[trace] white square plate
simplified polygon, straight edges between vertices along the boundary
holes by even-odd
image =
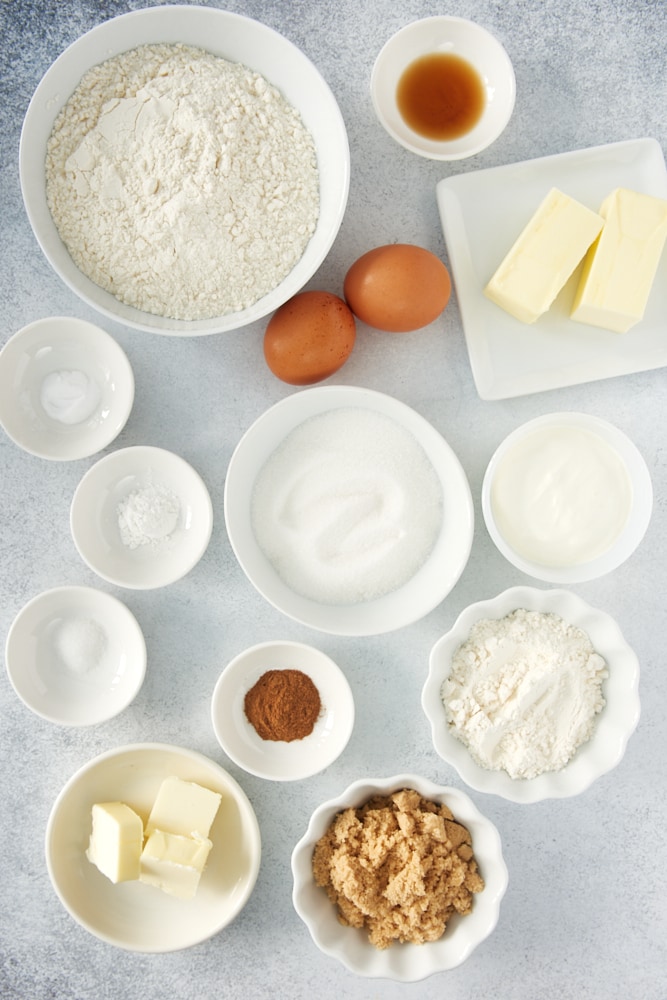
[[[667,199],[667,170],[661,146],[652,138],[642,138],[461,174],[440,181],[435,190],[475,384],[481,399],[498,400],[667,366],[667,253],[663,253],[644,318],[626,334],[618,334],[569,320],[569,312],[578,276],[577,270],[547,313],[532,325],[522,324],[484,297],[483,290],[496,268],[549,189],[554,186],[597,211],[607,193],[619,186]]]

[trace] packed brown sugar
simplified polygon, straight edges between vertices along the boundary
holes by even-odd
[[[440,939],[453,914],[466,915],[471,912],[474,894],[483,891],[484,883],[475,860],[469,830],[457,821],[445,805],[427,800],[411,789],[404,789],[389,796],[376,796],[360,807],[346,809],[337,814],[327,831],[316,844],[313,856],[313,872],[316,884],[324,888],[337,909],[341,923],[366,930],[370,943],[382,950],[395,942],[423,943]]]

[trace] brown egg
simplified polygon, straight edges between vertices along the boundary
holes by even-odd
[[[278,308],[267,325],[264,338],[264,355],[270,370],[282,381],[296,385],[307,385],[322,381],[339,370],[348,358],[354,346],[356,334],[356,321],[348,305],[339,297],[329,292],[316,290],[299,293]]]
[[[450,298],[451,284],[449,273],[441,260],[428,250],[411,244],[391,244],[370,250],[357,260],[347,272],[344,283],[344,296],[353,313],[366,324],[380,330],[392,332],[406,332],[418,329],[432,322],[442,313]]]

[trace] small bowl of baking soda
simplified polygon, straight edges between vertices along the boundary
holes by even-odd
[[[0,423],[10,438],[25,451],[42,458],[63,461],[85,458],[102,450],[114,440],[125,426],[133,405],[135,385],[131,366],[122,348],[107,332],[92,323],[72,317],[48,317],[33,322],[11,336],[0,352]]]
[[[115,597],[94,588],[77,586],[63,586],[42,593],[31,599],[17,615],[8,633],[5,653],[7,673],[14,690],[28,708],[43,719],[64,726],[87,726],[99,724],[119,714],[133,701],[142,686],[146,669],[146,646],[141,628],[129,609]]]
[[[164,449],[147,446],[134,446],[113,452],[96,462],[83,477],[75,491],[70,510],[70,528],[75,545],[83,561],[101,577],[111,583],[132,589],[153,589],[173,583],[191,571],[206,551],[212,531],[212,505],[208,489],[199,474],[181,457]]]
[[[215,734],[223,750],[236,764],[251,774],[274,781],[300,780],[320,772],[338,758],[347,745],[354,726],[355,710],[352,692],[344,673],[330,657],[317,648],[298,642],[277,640],[258,644],[240,653],[222,671],[214,689],[211,706],[211,718]]]
[[[521,803],[578,795],[619,763],[640,716],[638,659],[612,618],[566,590],[513,587],[494,598],[471,605],[462,612],[450,630],[436,642],[430,654],[429,673],[422,692],[422,706],[430,725],[435,749],[471,788]]]

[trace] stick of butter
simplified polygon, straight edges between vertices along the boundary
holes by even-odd
[[[140,874],[140,859],[143,843],[143,821],[129,806],[121,802],[95,803],[92,808],[92,830],[86,856],[104,875],[114,883],[138,879]]]
[[[141,855],[140,881],[156,887],[169,894],[182,899],[190,899],[194,897],[212,845],[211,841],[206,838],[183,836],[155,829],[149,836]]]
[[[506,255],[484,290],[485,296],[523,323],[532,323],[548,310],[554,300],[602,229],[604,221],[602,217],[566,194],[553,187],[549,192]]]
[[[156,829],[183,836],[207,838],[221,801],[220,794],[195,783],[173,776],[165,779],[161,785],[147,821],[146,832],[149,836]]]
[[[609,194],[600,208],[605,224],[600,236],[588,252],[571,311],[571,319],[623,334],[643,318],[650,293],[667,237],[667,201],[619,187]]]

